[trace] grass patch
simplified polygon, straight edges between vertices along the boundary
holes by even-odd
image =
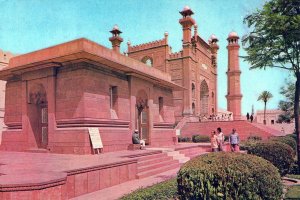
[[[177,182],[176,178],[174,178],[169,180],[168,180],[154,185],[146,188],[142,188],[135,191],[129,194],[122,197],[121,200],[164,200],[177,199]]]
[[[300,181],[300,175],[292,174],[287,174],[286,177],[295,179],[299,179]]]
[[[285,196],[285,200],[299,200],[300,198],[300,187],[298,184],[297,186],[293,186],[289,187],[287,192]]]

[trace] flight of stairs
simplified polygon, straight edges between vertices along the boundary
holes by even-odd
[[[172,156],[168,156],[167,153],[160,152],[162,153],[157,153],[152,155],[144,156],[138,159],[138,166],[137,171],[138,169],[137,178],[139,179],[155,175],[172,169],[178,168],[180,165],[178,161],[179,160],[174,160]]]
[[[273,129],[267,128],[263,128],[247,121],[241,120],[237,121],[220,121],[198,122],[190,122],[186,123],[184,127],[181,130],[181,135],[183,136],[187,136],[192,137],[192,135],[198,134],[202,135],[206,135],[210,136],[211,130],[215,130],[219,127],[221,127],[224,134],[228,136],[231,132],[233,128],[235,128],[240,137],[241,140],[246,140],[249,136],[253,135],[257,135],[263,137],[261,138],[266,139],[274,135],[278,135],[277,134],[278,131]]]
[[[200,155],[205,154],[211,151],[211,148],[209,143],[206,147],[197,147],[197,146],[189,148],[179,148],[175,150],[179,152],[179,153],[184,155],[184,156],[189,158],[190,159],[194,158],[195,157]]]

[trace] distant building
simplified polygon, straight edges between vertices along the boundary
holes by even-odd
[[[268,125],[275,124],[279,117],[279,115],[283,113],[282,111],[277,109],[272,109],[274,110],[266,110],[266,124]],[[259,123],[263,124],[264,116],[264,110],[257,110],[256,117],[256,122]]]
[[[6,81],[0,81],[0,135],[2,131],[4,126],[4,114],[5,96],[5,89]],[[8,66],[9,59],[13,57],[13,55],[12,53],[3,51],[0,49],[0,70]],[[1,142],[1,136],[0,138],[0,144]]]

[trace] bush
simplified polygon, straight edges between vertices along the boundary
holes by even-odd
[[[269,140],[274,141],[281,142],[286,144],[290,146],[294,151],[295,154],[297,150],[297,144],[296,142],[292,137],[288,136],[281,136],[279,137],[273,137]]]
[[[177,197],[177,183],[175,178],[170,180],[169,180],[155,185],[147,188],[143,188],[133,192],[121,198],[121,200],[154,200],[159,199],[163,200],[174,199]]]
[[[289,173],[290,174],[294,174],[299,175],[300,173],[300,171],[296,160],[292,165],[290,170]]]
[[[249,139],[251,140],[243,141],[239,144],[240,148],[240,150],[244,150],[248,151],[249,149],[250,148],[255,145],[255,144],[259,142],[259,140],[255,140]]]
[[[209,142],[210,140],[209,136],[205,135],[193,135],[192,137],[192,141],[195,143],[205,142]]]
[[[257,135],[251,135],[246,139],[248,140],[261,141],[262,139],[262,137]]]
[[[178,191],[179,199],[208,199],[212,200],[223,199],[245,199],[249,200],[264,199],[280,199],[282,194],[282,184],[278,169],[269,162],[263,159],[253,155],[238,153],[230,153],[218,152],[199,156],[189,161],[183,165],[177,175]]]
[[[297,135],[295,134],[289,134],[287,135],[286,136],[286,137],[290,137],[294,139],[296,142],[297,140]]]
[[[293,159],[294,155],[293,149],[288,145],[281,142],[274,141],[270,141],[268,142],[259,142],[252,146],[248,149],[248,153],[256,155],[261,157],[269,161],[275,166],[279,169],[279,171],[282,176],[288,173],[290,170],[294,161]]]
[[[182,136],[178,136],[178,142],[191,142],[191,138],[189,137]]]

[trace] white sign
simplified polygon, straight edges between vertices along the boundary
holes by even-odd
[[[103,148],[103,146],[101,138],[99,131],[99,129],[97,128],[89,128],[89,133],[93,149],[96,149]]]
[[[176,134],[178,137],[181,133],[180,129],[176,129]]]

